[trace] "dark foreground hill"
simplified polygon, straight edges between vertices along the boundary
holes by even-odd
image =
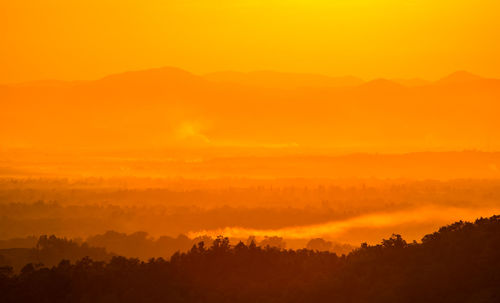
[[[13,275],[8,268],[3,268],[0,277],[0,302],[354,302],[500,302],[500,215],[486,219],[478,219],[475,223],[457,222],[423,238],[421,243],[407,243],[399,235],[395,235],[375,246],[364,245],[348,255],[338,256],[332,253],[303,250],[283,250],[240,244],[231,247],[227,239],[220,237],[207,249],[202,242],[192,248],[188,253],[176,254],[168,261],[161,259],[152,259],[148,262],[114,256],[109,262],[100,262],[85,258],[73,264],[62,260],[59,265],[51,268],[38,267],[31,264],[26,265],[19,275]]]

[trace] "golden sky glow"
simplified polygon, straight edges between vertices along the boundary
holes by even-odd
[[[466,70],[485,76],[500,77],[500,40],[498,36],[500,28],[500,2],[493,0],[466,1],[462,0],[265,0],[150,0],[146,1],[116,0],[19,0],[13,1],[1,0],[0,5],[0,83],[45,79],[94,79],[111,73],[162,66],[175,66],[197,73],[225,70],[245,71],[266,69],[284,71],[323,73],[329,75],[355,75],[368,79],[378,77],[420,77],[435,79],[456,70]]]

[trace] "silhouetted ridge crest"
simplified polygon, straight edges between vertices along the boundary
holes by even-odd
[[[182,83],[189,84],[197,84],[205,82],[204,79],[191,73],[181,69],[173,67],[163,67],[154,69],[126,72],[107,76],[101,79],[96,81],[96,83],[111,85],[121,85],[125,88],[129,85],[135,86],[148,85],[154,86],[159,85],[174,85]]]
[[[405,86],[390,80],[382,78],[378,79],[377,79],[364,83],[358,87],[359,89],[364,90],[380,92],[381,91],[397,91],[404,90]]]
[[[479,81],[485,79],[485,78],[479,76],[468,72],[466,71],[457,71],[439,80],[437,83],[442,84],[450,84],[463,83]]]

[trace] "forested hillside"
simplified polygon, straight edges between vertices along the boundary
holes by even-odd
[[[420,243],[408,243],[397,234],[373,246],[365,244],[347,256],[309,250],[287,250],[240,243],[232,247],[227,238],[218,237],[209,248],[202,241],[186,253],[177,253],[169,261],[162,259],[152,259],[147,262],[115,256],[108,262],[84,258],[74,263],[63,261],[51,268],[29,264],[24,267],[20,274],[15,275],[6,267],[2,268],[0,278],[0,302],[354,302],[500,302],[500,215],[486,219],[481,218],[472,223],[461,221],[442,228],[437,232],[425,236]]]

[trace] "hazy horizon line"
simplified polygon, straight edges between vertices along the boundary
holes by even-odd
[[[107,73],[98,77],[82,79],[67,79],[50,77],[46,78],[39,78],[35,79],[10,82],[1,82],[0,85],[21,85],[34,84],[46,82],[75,83],[81,83],[97,81],[104,79],[110,76],[126,74],[127,73],[142,72],[165,69],[174,69],[186,72],[195,76],[204,78],[209,75],[216,74],[225,73],[246,74],[244,75],[259,73],[268,73],[290,75],[296,75],[319,76],[333,79],[346,78],[354,78],[366,83],[378,80],[387,80],[391,81],[398,80],[419,80],[431,83],[435,83],[452,75],[461,73],[479,77],[485,79],[496,79],[500,80],[500,77],[492,77],[480,75],[480,74],[463,69],[456,69],[437,78],[433,79],[418,76],[400,77],[383,76],[369,77],[362,77],[352,74],[334,75],[318,72],[288,71],[284,71],[272,69],[259,69],[243,71],[239,70],[224,69],[207,72],[193,72],[188,69],[172,65],[160,65],[162,66],[136,69],[130,69],[112,72]]]

